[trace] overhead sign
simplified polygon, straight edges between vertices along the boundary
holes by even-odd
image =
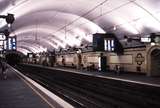
[[[143,37],[142,39],[141,37],[141,42],[148,43],[152,42],[151,41],[151,38],[147,37]]]

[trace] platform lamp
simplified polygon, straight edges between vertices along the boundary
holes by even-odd
[[[0,18],[4,18],[6,20],[7,24],[11,24],[15,21],[14,14],[11,14],[9,12],[7,16],[3,15],[0,15]]]
[[[6,21],[9,28],[11,28],[11,26],[15,20],[14,15],[12,14],[8,14],[6,18]]]
[[[7,24],[11,24],[15,21],[14,14],[9,14],[6,16],[6,20]]]

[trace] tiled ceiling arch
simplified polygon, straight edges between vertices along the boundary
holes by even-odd
[[[46,48],[49,49],[53,50],[53,48],[57,47],[57,46],[53,44],[48,40],[42,39],[44,40],[40,39],[42,40],[37,39],[39,40],[25,39],[26,40],[22,39],[24,40],[17,40],[18,45],[20,45],[24,43],[25,41],[25,43],[29,43],[33,45],[34,44],[38,44],[38,45]]]
[[[18,49],[19,47],[27,49],[34,53],[40,53],[41,52],[46,51],[46,47],[45,49],[41,44],[41,46],[37,43],[30,44],[30,43],[25,42],[20,42],[22,43],[17,45]]]
[[[33,42],[36,35],[40,40],[44,40],[45,36],[48,41],[44,42],[45,43],[40,42],[39,46],[46,47],[49,51],[55,48],[64,47],[68,45],[71,46],[77,46],[81,44],[82,40],[85,40],[91,43],[92,39],[92,34],[97,33],[114,32],[120,40],[125,35],[132,35],[138,34],[142,35],[151,33],[152,32],[160,32],[160,9],[159,4],[160,6],[160,0],[73,0],[14,0],[0,0],[0,13],[3,14],[12,13],[15,15],[16,19],[12,26],[13,34],[17,35],[17,39],[22,40],[24,39],[25,43],[27,43],[23,37],[33,37]],[[4,20],[0,20],[0,26],[2,29],[6,25]],[[29,44],[25,44],[22,46],[33,48],[36,53],[35,49],[40,47],[35,48],[34,44],[29,46],[26,46]],[[57,45],[50,47],[50,42]],[[23,50],[24,52],[24,48],[19,48],[19,50]]]

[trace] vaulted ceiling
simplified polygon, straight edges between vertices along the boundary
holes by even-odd
[[[137,34],[140,36],[144,36],[147,34],[154,32],[160,32],[160,0],[0,0],[0,15],[7,15],[8,12],[14,14],[16,19],[12,26],[12,31],[11,35],[16,35],[18,44],[16,49],[24,53],[31,52],[39,52],[49,50],[57,49],[61,47],[64,48],[67,46],[79,46],[83,42],[92,42],[92,34],[97,33],[114,32],[119,39],[122,39],[124,35],[133,36]],[[5,20],[0,19],[0,28],[4,28],[6,24]]]

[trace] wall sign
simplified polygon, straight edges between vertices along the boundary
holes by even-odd
[[[138,65],[142,65],[142,64],[145,60],[145,59],[141,53],[138,53],[135,59],[135,61],[136,61]]]

